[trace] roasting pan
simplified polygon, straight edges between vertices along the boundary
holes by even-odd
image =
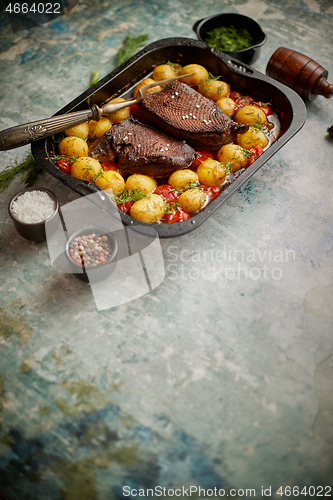
[[[101,105],[112,97],[119,97],[130,98],[135,85],[143,78],[151,75],[154,66],[172,61],[184,66],[191,63],[196,63],[205,66],[209,72],[216,76],[220,75],[224,77],[233,90],[252,95],[259,101],[270,102],[277,113],[281,123],[281,133],[278,139],[214,200],[204,209],[189,219],[181,222],[169,224],[147,224],[133,219],[128,215],[120,211],[123,224],[133,227],[138,226],[146,226],[153,227],[161,238],[180,236],[196,229],[210,217],[235,192],[281,148],[288,141],[301,129],[305,122],[306,116],[306,109],[303,101],[296,93],[284,85],[222,52],[211,48],[199,41],[193,39],[176,37],[159,40],[147,46],[127,61],[106,76],[56,113],[59,114],[86,109],[94,104]],[[49,158],[52,151],[51,139],[47,138],[32,143],[32,153],[34,158],[43,169],[76,192],[83,196],[102,191],[96,185],[72,177],[60,171]]]

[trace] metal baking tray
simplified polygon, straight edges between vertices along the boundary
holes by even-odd
[[[132,95],[133,87],[143,78],[151,75],[154,66],[170,61],[179,63],[183,66],[192,63],[202,64],[215,76],[222,75],[233,89],[245,94],[250,94],[258,100],[271,103],[273,108],[278,114],[281,124],[281,133],[277,141],[268,149],[243,172],[203,210],[185,221],[169,224],[147,224],[133,219],[127,214],[120,212],[122,221],[127,226],[146,226],[153,227],[160,237],[173,237],[182,235],[196,229],[209,217],[258,170],[288,141],[303,127],[306,117],[306,109],[303,101],[296,93],[284,85],[222,52],[211,48],[199,41],[186,38],[165,38],[157,41],[147,46],[127,61],[106,76],[55,114],[59,114],[86,109],[94,104],[100,105],[114,96],[128,98]],[[101,190],[96,185],[74,178],[60,171],[49,158],[51,151],[51,139],[47,138],[32,143],[32,154],[41,167],[82,196],[88,195]]]

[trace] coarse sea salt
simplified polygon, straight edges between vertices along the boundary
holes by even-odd
[[[26,223],[37,223],[46,220],[53,212],[55,208],[55,204],[54,201],[46,192],[37,190],[27,191],[18,197],[12,205],[11,210],[12,214],[20,221]]]

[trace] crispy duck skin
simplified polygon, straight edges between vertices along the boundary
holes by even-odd
[[[95,143],[91,154],[96,157],[100,154],[114,153],[118,158],[119,167],[131,173],[138,173],[154,177],[166,177],[178,169],[188,168],[194,160],[196,156],[194,149],[190,146],[182,141],[177,140],[149,126],[143,124],[132,118],[129,118],[115,125],[104,134],[99,142]]]
[[[208,99],[187,85],[178,81],[170,82],[162,91],[155,94],[151,93],[146,95],[141,104],[144,119],[151,124],[167,134],[180,140],[184,140],[193,147],[213,150],[217,150],[226,144],[231,143],[236,134],[245,132],[249,127],[235,122],[228,116],[212,101]]]

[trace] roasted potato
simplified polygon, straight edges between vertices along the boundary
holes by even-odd
[[[238,145],[234,144],[227,144],[218,151],[216,156],[218,161],[226,166],[233,172],[240,170],[242,168],[246,167],[248,160],[246,153],[242,147]]]
[[[195,73],[194,75],[187,77],[181,79],[180,81],[187,84],[192,85],[199,85],[203,82],[209,78],[209,74],[207,70],[207,69],[200,65],[196,64],[191,64],[184,66],[182,69],[182,73],[180,74],[186,74]]]
[[[197,211],[202,208],[206,201],[206,195],[204,191],[198,188],[194,188],[188,190],[181,194],[178,200],[179,203],[185,212],[192,213]]]
[[[104,172],[99,176],[95,182],[96,185],[100,187],[104,190],[110,190],[115,193],[122,193],[125,188],[125,182],[123,177],[117,172],[112,170],[109,170]]]
[[[199,89],[198,87],[198,92],[207,98],[216,102],[218,100],[223,97],[225,97],[229,94],[230,90],[230,85],[223,81],[208,79],[200,84]]]
[[[89,133],[89,126],[87,122],[85,122],[78,125],[69,128],[65,130],[65,134],[68,136],[76,136],[81,138],[84,140],[88,137]]]
[[[253,147],[259,147],[263,149],[268,145],[268,139],[263,132],[255,127],[250,127],[245,133],[236,135],[236,141],[238,145],[246,149],[249,149]]]
[[[130,117],[130,107],[128,106],[124,108],[117,111],[113,113],[109,114],[109,118],[112,124],[117,124],[126,119]],[[126,100],[123,98],[118,97],[120,98],[111,99],[110,103],[124,102]]]
[[[216,101],[216,105],[219,106],[222,111],[229,116],[233,116],[235,108],[235,101],[232,99],[228,97],[222,97]]]
[[[198,167],[196,172],[198,176],[200,183],[210,186],[220,186],[224,182],[227,175],[229,171],[227,167],[223,165],[219,162],[213,159],[206,159]]]
[[[267,119],[265,112],[257,106],[250,105],[246,105],[237,111],[234,117],[234,121],[246,125],[255,125],[253,124],[266,125]]]
[[[135,202],[132,206],[130,212],[130,216],[134,218],[143,222],[150,223],[154,223],[158,221],[164,214],[166,210],[166,204],[163,198],[156,194],[150,194],[145,197]]]
[[[104,133],[112,127],[112,124],[110,120],[106,117],[101,117],[99,121],[91,120],[89,122],[89,135],[90,139],[94,140],[101,137]]]
[[[180,188],[184,187],[190,183],[190,182],[197,183],[198,181],[198,177],[196,173],[189,169],[184,169],[182,170],[178,170],[172,173],[168,180],[168,183],[174,188]]]
[[[126,189],[129,190],[133,189],[136,190],[140,190],[147,194],[152,193],[155,189],[157,185],[157,184],[156,180],[148,176],[140,174],[133,174],[128,177],[126,181]]]
[[[152,77],[154,81],[159,81],[175,77],[177,76],[174,66],[167,64],[163,64],[155,67]]]
[[[88,145],[82,138],[74,136],[68,136],[63,139],[59,144],[59,154],[68,156],[83,157],[87,156],[88,152]]]
[[[155,82],[156,81],[151,78],[146,78],[139,82],[135,88],[133,93],[133,97],[136,97],[138,93],[139,90],[144,86]],[[157,84],[156,86],[152,87],[147,90],[147,93],[153,92],[161,90],[161,87]]]
[[[103,170],[102,169],[100,162],[93,158],[86,156],[78,158],[72,165],[71,170],[71,176],[80,179],[90,182],[93,182],[95,175]]]

